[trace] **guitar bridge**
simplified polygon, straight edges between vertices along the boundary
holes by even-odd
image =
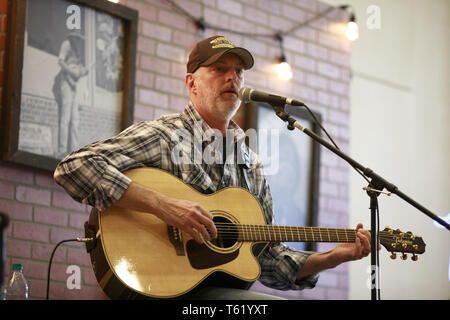
[[[183,239],[181,231],[177,228],[168,225],[167,228],[168,236],[170,241],[174,247],[177,255],[180,256],[185,256],[185,253],[183,245]]]

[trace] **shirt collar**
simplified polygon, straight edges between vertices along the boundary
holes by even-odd
[[[207,123],[201,116],[196,109],[190,100],[181,114],[181,118],[187,127],[191,132],[196,132],[193,130],[198,130],[201,123],[201,135],[205,141],[211,141],[212,136],[217,136],[217,130],[212,129]],[[248,149],[245,143],[245,132],[231,119],[227,130],[231,130],[234,137],[234,142],[237,143],[241,150],[241,152],[238,152],[238,156],[242,162],[238,162],[244,164],[249,168],[249,154]]]

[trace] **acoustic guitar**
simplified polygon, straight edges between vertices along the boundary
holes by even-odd
[[[217,238],[200,245],[193,238],[176,228],[169,226],[152,214],[119,208],[114,205],[101,212],[94,209],[85,225],[86,235],[95,237],[96,241],[87,247],[96,278],[103,291],[112,299],[159,298],[182,298],[185,294],[197,289],[206,284],[225,281],[228,286],[246,288],[260,276],[260,266],[256,258],[270,242],[355,242],[356,229],[349,229],[267,225],[259,201],[248,191],[239,187],[229,187],[212,194],[202,194],[166,171],[153,168],[140,168],[124,172],[133,181],[174,198],[187,199],[198,203],[212,214],[218,233]],[[413,261],[426,250],[422,238],[411,234],[387,228],[379,232],[379,241],[390,253],[401,252],[404,260],[407,253],[413,253]]]

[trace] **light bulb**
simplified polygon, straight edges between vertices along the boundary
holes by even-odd
[[[359,36],[359,29],[357,23],[354,21],[349,21],[347,26],[346,35],[349,41],[355,41]]]
[[[114,3],[119,3],[119,0],[107,0]]]
[[[293,75],[292,69],[290,65],[285,61],[283,61],[276,66],[277,74],[278,72],[278,77],[282,80],[287,81],[291,79],[292,79]]]

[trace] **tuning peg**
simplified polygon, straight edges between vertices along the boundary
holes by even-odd
[[[407,255],[404,253],[402,253],[401,259],[404,260],[408,259],[407,258]]]
[[[413,254],[411,258],[413,261],[417,261],[418,260],[418,256],[414,254]]]
[[[391,252],[390,258],[394,260],[395,260],[397,256],[396,253]]]

